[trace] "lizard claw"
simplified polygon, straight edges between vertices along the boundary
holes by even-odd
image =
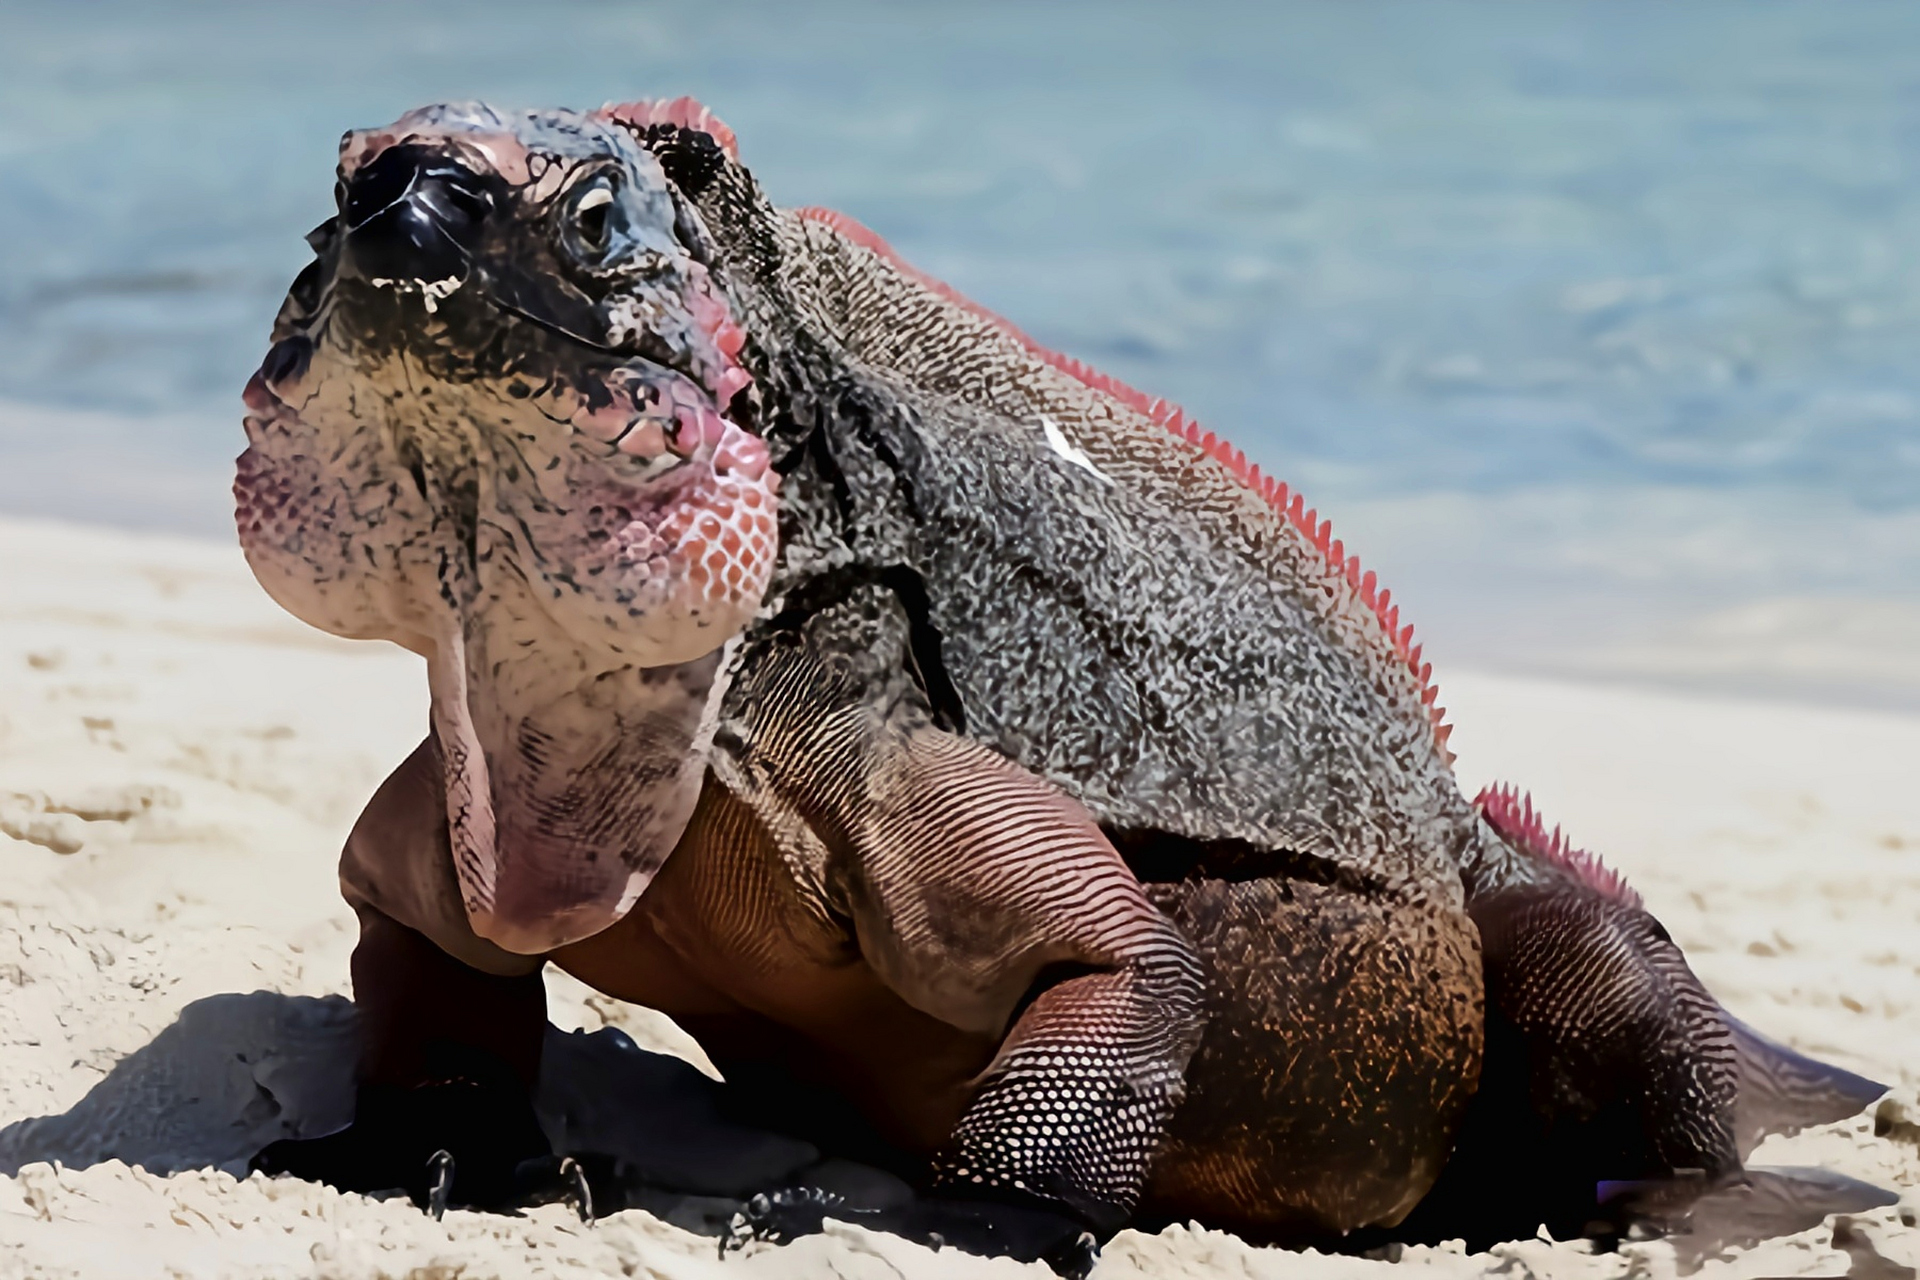
[[[1082,1231],[1072,1240],[1042,1255],[1042,1260],[1065,1280],[1084,1280],[1099,1259],[1100,1243],[1091,1231]]]
[[[595,1182],[599,1181],[609,1190],[617,1193],[618,1165],[611,1157],[592,1155],[579,1158],[569,1155],[540,1157],[523,1161],[517,1166],[514,1177],[519,1203],[524,1206],[564,1202],[571,1205],[583,1223],[591,1223],[596,1216]],[[616,1201],[620,1198],[615,1194],[609,1197]]]
[[[516,1166],[530,1159],[550,1158],[550,1149],[526,1091],[502,1067],[493,1071],[481,1062],[471,1074],[409,1088],[363,1084],[357,1092],[354,1121],[345,1129],[313,1139],[283,1139],[267,1146],[250,1161],[251,1167],[273,1176],[288,1174],[355,1193],[402,1191],[438,1219],[449,1206],[510,1211],[519,1201],[515,1179]]]
[[[591,1224],[595,1218],[592,1188],[583,1167],[572,1156],[561,1158],[560,1174],[567,1187],[569,1200],[583,1223]]]
[[[856,1208],[840,1195],[814,1187],[798,1186],[755,1195],[737,1212],[720,1239],[721,1258],[753,1241],[781,1244],[821,1231],[828,1217],[896,1235],[937,1250],[947,1246],[982,1256],[1009,1256],[1023,1261],[1044,1260],[1059,1276],[1080,1280],[1092,1269],[1099,1252],[1099,1238],[1070,1216],[1043,1207],[930,1197],[892,1208]]]
[[[833,1216],[851,1220],[870,1215],[870,1211],[851,1210],[843,1196],[817,1188],[801,1186],[754,1194],[734,1216],[719,1240],[719,1254],[721,1258],[753,1241],[784,1244],[800,1237],[821,1232],[826,1217]]]
[[[435,1221],[442,1220],[450,1199],[454,1179],[455,1165],[454,1157],[445,1148],[434,1152],[427,1162],[429,1180],[428,1185],[427,1210]]]

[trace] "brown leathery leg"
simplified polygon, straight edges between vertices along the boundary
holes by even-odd
[[[1624,879],[1547,822],[1524,793],[1498,785],[1483,789],[1476,801],[1483,817],[1465,865],[1468,908],[1483,937],[1490,1019],[1509,1024],[1525,1046],[1528,1107],[1559,1162],[1575,1165],[1583,1179],[1624,1180],[1682,1173],[1717,1177],[1741,1168],[1736,1122],[1741,1060],[1731,1021],[1690,969],[1680,949]]]
[[[962,1032],[903,1001],[861,959],[849,923],[833,914],[814,892],[802,892],[759,816],[711,775],[687,833],[633,912],[606,932],[555,953],[554,962],[602,992],[664,1011],[699,1041],[728,1082],[730,1115],[745,1123],[794,1134],[837,1154],[915,1175],[929,1152],[945,1139],[973,1092],[969,1083],[992,1057],[995,1040]]]
[[[837,703],[831,683],[805,656],[774,654],[760,668],[751,772],[820,840],[822,895],[850,920],[865,962],[908,1003],[962,1029],[1004,1038],[956,1128],[934,1160],[935,1189],[950,1193],[988,1192],[1063,1207],[1100,1232],[1118,1228],[1132,1209],[1167,1117],[1182,1094],[1184,1068],[1201,1031],[1201,970],[1184,936],[1157,908],[1086,811],[1053,788],[979,744],[934,728],[909,711]]]
[[[1753,1193],[1740,1161],[1764,1135],[1854,1115],[1883,1090],[1878,1084],[1778,1046],[1728,1015],[1694,975],[1679,948],[1622,877],[1546,822],[1523,792],[1493,785],[1477,797],[1483,818],[1464,864],[1468,910],[1484,942],[1488,1045],[1482,1079],[1441,1182],[1397,1232],[1405,1240],[1465,1239],[1474,1247],[1530,1234],[1543,1225],[1559,1239],[1585,1234],[1605,1239],[1633,1227],[1665,1230],[1699,1206],[1704,1217],[1754,1230],[1770,1213],[1779,1231],[1796,1231],[1818,1204],[1880,1203],[1847,1199],[1860,1192],[1773,1179],[1766,1194]]]
[[[456,1053],[471,1051],[496,1058],[529,1093],[537,1083],[546,1021],[544,984],[538,972],[511,976],[486,973],[455,960],[421,934],[368,908],[361,908],[362,933],[351,960],[354,1001],[361,1014],[363,1043],[359,1073],[363,1083],[409,1088],[432,1082],[438,1074],[439,1046],[454,1046]]]
[[[352,959],[355,1002],[363,1017],[363,1044],[354,1120],[347,1129],[318,1138],[275,1142],[257,1155],[252,1166],[271,1174],[286,1173],[356,1192],[402,1189],[438,1213],[447,1203],[502,1208],[520,1199],[519,1167],[552,1153],[531,1106],[545,1026],[544,991],[538,973],[504,976],[483,973],[451,958],[423,935],[363,905],[361,939]],[[443,1171],[451,1177],[440,1190],[433,1185]]]
[[[1570,878],[1546,875],[1470,897],[1469,910],[1483,937],[1487,999],[1486,1065],[1447,1168],[1430,1195],[1394,1234],[1413,1243],[1462,1238],[1474,1249],[1546,1229],[1557,1238],[1612,1237],[1643,1218],[1635,1202],[1649,1193],[1667,1209],[1685,1204],[1741,1170],[1734,1129],[1737,1075],[1734,1045],[1723,1014],[1688,968],[1678,949],[1648,912]],[[1608,1182],[1627,1194],[1614,1200]]]
[[[848,887],[865,954],[907,999],[962,1025],[992,1026],[1027,999],[936,1165],[936,1186],[1003,1189],[1065,1202],[1099,1226],[1117,1227],[1135,1203],[1164,1125],[1184,1090],[1184,1069],[1200,1032],[1201,969],[1185,938],[1151,903],[1110,844],[1077,805],[980,746],[927,728],[903,736],[850,823],[857,858],[848,869]]]
[[[1468,912],[1482,937],[1487,1005],[1487,1059],[1482,1081],[1441,1182],[1400,1230],[1410,1241],[1463,1238],[1476,1245],[1530,1234],[1543,1225],[1557,1237],[1616,1235],[1635,1219],[1634,1198],[1651,1194],[1670,1209],[1740,1174],[1737,1128],[1740,1057],[1729,1018],[1692,972],[1679,948],[1623,879],[1544,821],[1521,794],[1498,786],[1480,793],[1483,818],[1463,865]]]
[[[1607,1124],[1594,1155],[1600,1178],[1629,1179],[1694,1169],[1712,1178],[1740,1167],[1733,1129],[1737,1074],[1732,1029],[1666,932],[1648,912],[1577,885],[1511,888],[1470,900],[1470,911],[1483,936],[1489,1004],[1516,1028],[1528,1046],[1530,1103],[1547,1129]]]
[[[1325,1243],[1354,1228],[1399,1222],[1439,1175],[1478,1079],[1481,1059],[1481,977],[1476,932],[1457,906],[1398,895],[1266,876],[1244,880],[1190,879],[1148,885],[1148,892],[1186,932],[1208,964],[1207,1031],[1188,1071],[1188,1096],[1172,1119],[1140,1210],[1144,1223],[1199,1218],[1270,1242]]]
[[[349,834],[339,863],[342,892],[360,919],[361,935],[352,959],[353,997],[363,1016],[362,1080],[405,1088],[428,1079],[427,1046],[443,1042],[496,1056],[528,1090],[537,1078],[545,1018],[542,957],[512,954],[473,933],[462,904],[447,833],[444,769],[437,741],[430,735],[382,783]]]
[[[503,1207],[520,1197],[515,1173],[521,1162],[551,1154],[531,1106],[546,1024],[540,957],[512,956],[466,930],[448,848],[436,745],[429,738],[382,784],[351,832],[341,859],[342,891],[358,915],[362,933],[351,960],[354,999],[363,1021],[355,1120],[347,1129],[320,1138],[276,1142],[254,1157],[253,1166],[269,1173],[288,1173],[356,1192],[403,1188],[421,1202],[428,1198],[431,1161],[441,1150],[453,1155],[452,1203]]]

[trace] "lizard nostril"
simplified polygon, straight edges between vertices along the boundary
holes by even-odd
[[[478,175],[450,156],[418,145],[391,146],[352,176],[343,189],[340,221],[347,234],[349,256],[361,273],[373,277],[433,280],[462,275],[492,201]]]
[[[275,343],[262,363],[261,374],[267,384],[276,385],[289,380],[296,380],[306,372],[314,349],[311,339],[304,335],[294,335]]]

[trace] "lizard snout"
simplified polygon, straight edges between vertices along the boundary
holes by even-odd
[[[408,142],[390,147],[353,173],[341,189],[340,218],[345,235],[341,268],[371,282],[394,281],[429,283],[464,279],[471,265],[473,252],[492,202],[479,175],[448,153]]]

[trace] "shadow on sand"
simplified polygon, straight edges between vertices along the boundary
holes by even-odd
[[[147,1045],[129,1055],[65,1113],[21,1120],[0,1131],[0,1174],[40,1160],[81,1168],[114,1159],[160,1174],[215,1167],[243,1177],[250,1157],[277,1139],[317,1137],[352,1121],[359,1016],[348,1000],[259,993],[218,995],[194,1002]],[[732,1118],[741,1113],[727,1087],[679,1059],[640,1049],[618,1029],[568,1033],[549,1027],[536,1106],[556,1153],[611,1155],[621,1162],[623,1202],[603,1208],[639,1207],[690,1230],[716,1235],[755,1191],[804,1184],[839,1193],[853,1206],[889,1207],[912,1199],[908,1184],[879,1168],[824,1154],[812,1143]],[[1672,1234],[1683,1272],[1724,1250],[1815,1225],[1830,1214],[1866,1211],[1896,1198],[1864,1183],[1817,1169],[1753,1170],[1747,1183],[1691,1202],[1677,1219],[1658,1223]],[[1855,1255],[1854,1273],[1875,1280],[1913,1280],[1912,1271],[1879,1258],[1842,1216],[1834,1240]]]
[[[217,995],[193,1002],[150,1043],[125,1057],[86,1096],[64,1113],[25,1119],[0,1130],[0,1173],[15,1175],[24,1164],[45,1161],[78,1168],[116,1159],[160,1174],[214,1167],[244,1177],[249,1159],[273,1140],[317,1137],[352,1121],[359,1016],[344,997],[311,998],[259,992]],[[905,1184],[878,1169],[826,1157],[809,1142],[728,1119],[727,1088],[680,1059],[640,1049],[619,1030],[568,1033],[549,1027],[536,1110],[558,1153],[612,1155],[622,1162],[627,1202],[692,1230],[716,1234],[753,1192],[802,1181],[835,1189],[859,1202],[891,1202],[911,1197]]]

